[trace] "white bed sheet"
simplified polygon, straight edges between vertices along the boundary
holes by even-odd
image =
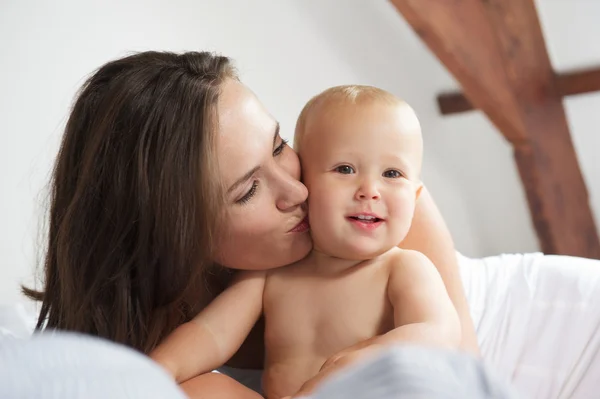
[[[483,356],[488,364],[513,382],[519,391],[533,398],[563,398],[584,399],[600,397],[600,261],[562,256],[546,256],[539,254],[503,255],[480,259],[470,259],[460,256],[461,273]]]

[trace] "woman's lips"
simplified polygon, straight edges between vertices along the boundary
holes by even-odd
[[[308,217],[306,217],[292,229],[288,232],[295,233],[301,233],[305,232],[309,230],[309,226]]]

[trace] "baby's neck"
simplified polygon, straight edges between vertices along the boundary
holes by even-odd
[[[357,260],[345,259],[332,256],[320,251],[318,248],[314,248],[309,256],[312,267],[317,273],[325,275],[335,275],[351,269],[370,260]]]

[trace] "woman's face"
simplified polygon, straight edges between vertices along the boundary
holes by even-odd
[[[217,263],[230,268],[246,270],[263,270],[282,266],[302,259],[313,248],[306,220],[307,213],[304,203],[308,194],[306,187],[300,181],[300,165],[298,156],[280,137],[278,123],[267,111],[252,92],[242,84],[234,80],[228,80],[223,84],[218,106],[217,158],[225,194],[224,216],[217,243]]]

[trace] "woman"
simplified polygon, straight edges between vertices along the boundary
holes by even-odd
[[[239,82],[229,58],[207,53],[172,53],[144,52],[106,64],[88,79],[73,106],[53,173],[48,244],[45,260],[45,286],[43,291],[24,290],[30,297],[43,301],[37,327],[55,328],[97,335],[148,353],[159,341],[181,323],[190,319],[225,287],[234,269],[256,270],[279,267],[303,258],[312,246],[305,224],[306,211],[303,206],[308,194],[301,182],[299,158],[279,135],[279,125],[248,88]],[[430,195],[423,189],[409,236],[400,246],[423,252],[436,264],[462,320],[464,348],[477,353],[477,344],[461,284],[452,239]],[[186,382],[187,393],[202,392],[205,397],[254,395],[239,384],[223,375],[209,374]],[[263,348],[260,324],[230,363],[233,367],[261,369]]]

